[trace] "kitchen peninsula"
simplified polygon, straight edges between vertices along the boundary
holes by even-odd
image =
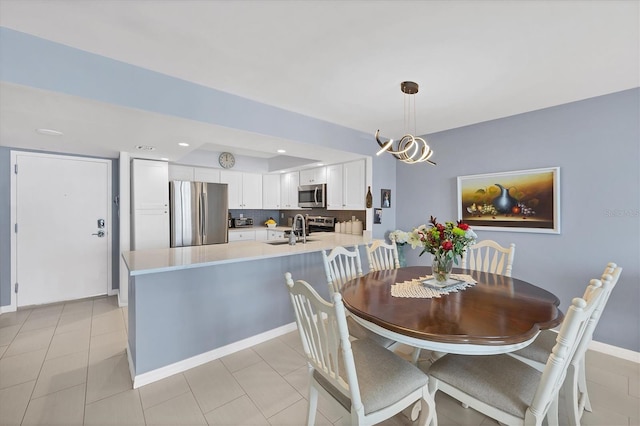
[[[122,253],[129,272],[128,301],[128,356],[134,388],[150,383],[262,342],[295,329],[294,318],[284,280],[284,272],[291,272],[294,278],[307,280],[323,297],[328,298],[328,290],[324,268],[320,251],[340,246],[363,245],[369,241],[368,237],[335,233],[313,233],[305,245],[300,241],[293,246],[277,241],[247,241],[202,246],[134,251]],[[367,269],[366,255],[360,246],[363,268]]]

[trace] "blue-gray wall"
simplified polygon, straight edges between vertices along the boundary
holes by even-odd
[[[505,246],[514,241],[516,248],[513,275],[553,292],[562,300],[561,309],[566,310],[572,298],[582,294],[590,278],[599,277],[608,261],[614,261],[624,268],[619,283],[612,295],[594,336],[594,340],[636,351],[640,351],[640,165],[640,88],[429,135],[428,139],[436,153],[437,167],[398,164],[396,202],[414,207],[399,209],[397,213],[397,227],[408,230],[427,221],[431,214],[441,220],[457,220],[457,176],[560,166],[561,235],[512,232],[478,231],[479,239],[493,239]],[[417,257],[418,250],[408,249],[407,257],[409,265],[428,262],[427,256]]]

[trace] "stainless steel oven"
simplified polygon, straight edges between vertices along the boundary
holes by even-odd
[[[318,184],[316,185],[302,185],[298,187],[298,206],[301,207],[322,208],[326,207],[326,184]]]

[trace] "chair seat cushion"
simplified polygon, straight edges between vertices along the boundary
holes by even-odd
[[[394,353],[367,339],[354,340],[351,344],[355,364],[361,399],[364,407],[365,415],[380,410],[393,404],[405,396],[425,386],[428,382],[428,377],[415,366]],[[313,375],[317,382],[330,393],[350,412],[351,400],[336,388],[318,371],[314,370]],[[340,367],[341,375],[346,379],[346,374],[341,357]]]
[[[435,361],[428,370],[429,375],[481,401],[498,409],[523,419],[527,408],[531,405],[535,393],[541,379],[541,373],[532,367],[508,355],[473,356],[449,354]]]
[[[542,330],[531,344],[526,347],[514,352],[514,354],[520,355],[524,358],[535,361],[542,364],[546,364],[549,357],[558,337],[558,333],[548,330]]]
[[[382,347],[387,348],[396,342],[369,330],[358,323],[350,316],[347,316],[347,323],[350,335],[358,339],[368,339],[373,341]]]

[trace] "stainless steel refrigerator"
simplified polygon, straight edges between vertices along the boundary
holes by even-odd
[[[170,247],[177,247],[192,246],[224,243],[228,243],[228,191],[227,184],[183,181],[170,181]]]

